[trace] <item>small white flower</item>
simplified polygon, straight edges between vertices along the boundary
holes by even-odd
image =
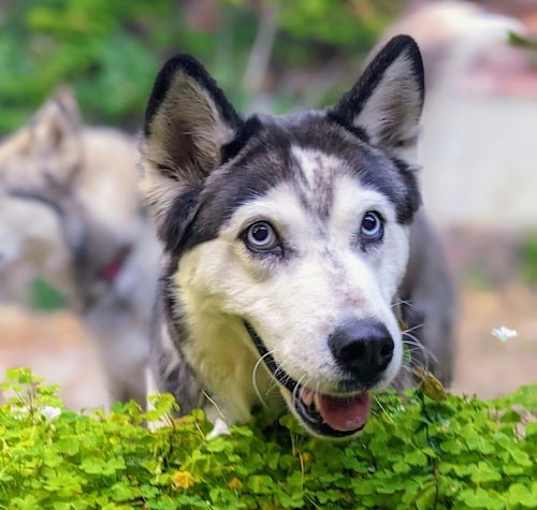
[[[229,427],[221,418],[216,418],[212,431],[207,434],[206,439],[211,440],[223,435],[230,435],[231,433]]]
[[[62,412],[61,408],[50,406],[44,406],[44,407],[40,409],[41,414],[50,421],[51,421],[58,417]]]
[[[491,333],[494,336],[504,343],[508,341],[509,339],[514,338],[518,336],[518,332],[516,330],[510,329],[505,326],[501,326],[492,330]]]

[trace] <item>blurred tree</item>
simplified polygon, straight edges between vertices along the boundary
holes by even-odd
[[[18,0],[4,3],[0,18],[0,110],[0,133],[15,129],[61,82],[73,85],[88,120],[130,126],[138,126],[153,79],[163,59],[178,51],[193,53],[208,66],[231,97],[241,107],[247,105],[249,96],[280,79],[281,75],[308,66],[318,66],[337,55],[343,58],[366,52],[400,7],[401,1],[377,0],[256,0],[154,0],[150,2],[139,0]],[[276,73],[276,80],[267,80],[269,73]]]
[[[282,29],[295,38],[326,44],[344,51],[364,50],[374,44],[379,34],[401,9],[402,2],[386,0],[369,1],[365,0],[297,0],[290,2],[283,0],[278,0],[281,7],[280,23]]]

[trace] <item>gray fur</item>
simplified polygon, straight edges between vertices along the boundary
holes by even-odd
[[[455,343],[456,291],[440,240],[423,212],[419,212],[412,227],[410,245],[410,257],[407,271],[400,290],[400,298],[405,302],[402,306],[403,318],[412,335],[423,345],[424,349],[416,348],[413,353],[417,363],[427,366],[447,387],[452,382],[454,365]],[[406,340],[415,340],[410,337]]]
[[[153,339],[149,355],[149,368],[153,374],[159,374],[158,381],[160,391],[173,394],[180,406],[180,414],[186,414],[197,408],[203,407],[205,397],[201,383],[197,378],[192,368],[183,355],[181,345],[186,339],[186,331],[182,326],[182,318],[177,315],[177,306],[174,307],[173,320],[165,320],[171,316],[167,301],[159,296],[155,310],[151,333]],[[161,286],[166,287],[166,283],[162,281]]]

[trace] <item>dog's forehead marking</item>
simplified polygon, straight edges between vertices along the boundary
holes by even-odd
[[[301,147],[294,144],[291,148],[291,152],[295,159],[298,163],[308,185],[313,192],[325,183],[325,177],[329,174],[333,176],[335,169],[343,165],[343,161],[333,155],[327,154],[317,149]]]
[[[302,187],[303,197],[306,201],[305,206],[314,210],[322,220],[328,217],[333,204],[334,196],[334,180],[337,174],[342,171],[345,165],[344,161],[333,155],[327,154],[319,150],[301,147],[295,145],[291,147],[291,154],[298,167],[298,170],[303,178],[298,181],[305,183]]]

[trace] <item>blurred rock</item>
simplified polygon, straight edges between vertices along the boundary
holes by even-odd
[[[422,178],[426,207],[434,220],[443,225],[473,225],[518,230],[537,226],[537,202],[534,197],[537,186],[535,135],[537,128],[537,72],[531,65],[531,53],[508,45],[509,31],[523,33],[526,29],[518,19],[505,15],[494,14],[467,2],[445,1],[425,4],[389,30],[389,34],[405,32],[415,36],[423,50],[429,85],[427,94],[419,159],[424,167]]]

